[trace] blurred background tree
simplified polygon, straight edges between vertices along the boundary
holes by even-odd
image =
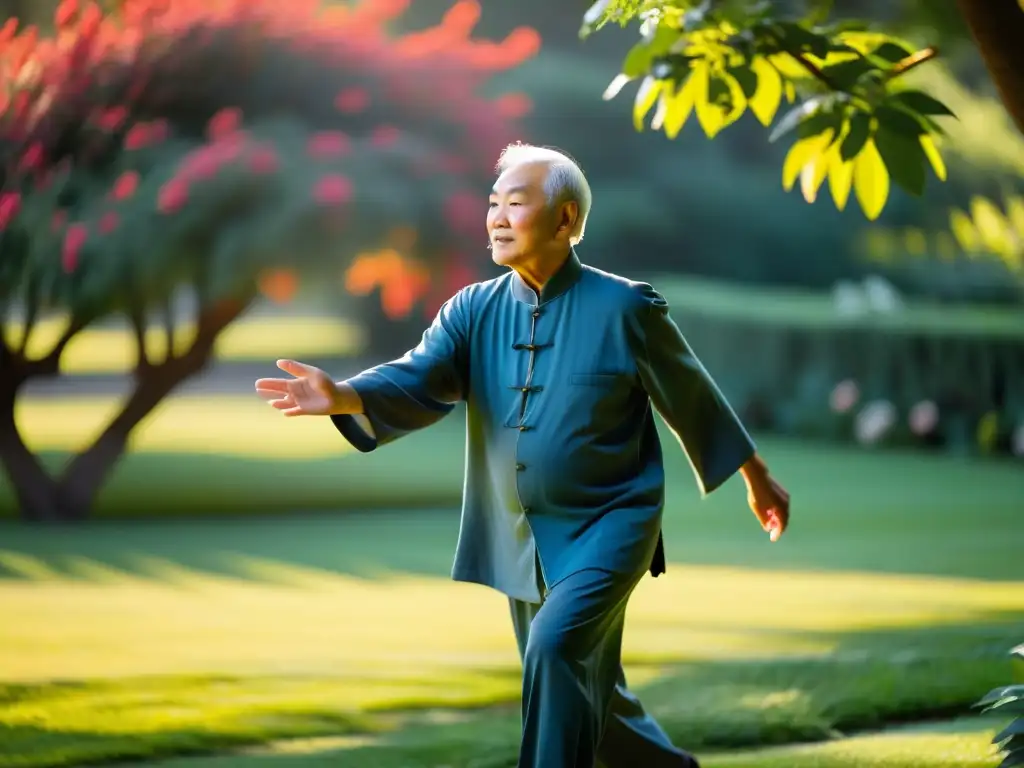
[[[497,150],[515,137],[514,119],[530,106],[522,96],[487,102],[476,91],[494,72],[515,66],[537,52],[538,35],[521,27],[499,44],[469,38],[481,10],[470,0],[455,3],[439,25],[392,39],[385,27],[407,4],[382,0],[322,8],[318,2],[124,0],[108,13],[94,3],[66,0],[56,9],[52,35],[10,19],[3,27],[0,94],[0,459],[26,519],[83,519],[137,426],[166,396],[209,364],[218,336],[263,294],[282,301],[295,294],[298,266],[307,279],[330,274],[358,255],[348,282],[351,291],[380,294],[389,317],[405,316],[417,305],[430,310],[474,276],[467,263],[483,208],[473,185],[489,177]],[[54,474],[26,446],[15,419],[16,403],[30,379],[58,376],[65,348],[84,330],[118,315],[126,318],[137,342],[132,389],[119,412],[95,440]]]

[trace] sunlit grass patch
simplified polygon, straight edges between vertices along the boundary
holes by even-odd
[[[215,347],[215,358],[224,361],[274,360],[280,357],[313,356],[345,357],[360,354],[365,347],[365,332],[358,324],[339,318],[324,316],[310,317],[288,316],[252,316],[244,318],[229,326],[219,337]],[[61,360],[62,373],[75,374],[121,373],[131,370],[136,362],[137,347],[133,332],[125,326],[91,327],[79,333],[68,345]],[[66,321],[58,317],[38,322],[30,337],[27,351],[30,357],[43,357],[50,351],[65,329]],[[146,334],[146,351],[157,360],[163,359],[167,352],[166,333],[155,325]],[[183,324],[175,328],[175,352],[183,352],[191,342],[195,333],[194,326]],[[6,333],[7,341],[20,341],[24,329],[13,323]]]

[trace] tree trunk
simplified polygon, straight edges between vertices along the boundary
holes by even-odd
[[[964,17],[1005,106],[1020,131],[1024,134],[1024,46],[1024,10],[1018,0],[957,0],[959,8]]]
[[[61,513],[58,497],[58,482],[46,470],[35,455],[29,450],[18,429],[15,419],[15,406],[17,394],[25,380],[16,375],[5,375],[0,381],[0,462],[13,489],[22,519],[31,522],[53,522],[60,519]]]
[[[82,520],[88,517],[97,496],[113,469],[126,452],[128,441],[133,430],[158,404],[183,382],[203,369],[210,360],[215,342],[221,331],[243,311],[246,305],[233,302],[224,302],[200,316],[196,338],[188,352],[159,365],[142,367],[138,374],[136,387],[120,412],[91,446],[71,461],[60,479],[59,496],[64,518],[70,520]]]
[[[141,378],[122,409],[95,441],[84,451],[76,456],[68,465],[59,481],[58,494],[63,520],[80,521],[87,518],[99,492],[126,451],[131,432],[168,394],[195,371],[187,371],[183,367],[175,371],[163,369]]]

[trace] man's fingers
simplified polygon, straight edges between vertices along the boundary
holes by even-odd
[[[277,365],[280,369],[297,377],[302,377],[307,376],[317,371],[314,367],[292,360],[283,359],[277,361]]]
[[[294,409],[299,407],[292,397],[287,396],[282,398],[270,401],[270,405],[275,409],[282,410]]]
[[[260,378],[255,383],[256,391],[268,391],[287,392],[291,380],[278,378]]]
[[[288,396],[288,392],[287,389],[281,388],[256,387],[256,392],[258,396],[267,401],[273,400]]]
[[[768,530],[771,519],[771,510],[767,509],[763,509],[755,502],[751,501],[750,505],[753,512],[764,530]]]

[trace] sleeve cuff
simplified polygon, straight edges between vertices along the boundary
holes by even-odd
[[[378,446],[378,442],[375,436],[369,433],[360,426],[359,422],[353,415],[347,414],[332,415],[330,419],[341,435],[359,451],[363,453],[373,452]]]
[[[728,462],[718,462],[715,466],[709,467],[707,473],[696,472],[701,493],[701,497],[705,498],[718,489],[737,473],[756,453],[756,447],[752,440],[744,434],[735,449],[735,453]]]

